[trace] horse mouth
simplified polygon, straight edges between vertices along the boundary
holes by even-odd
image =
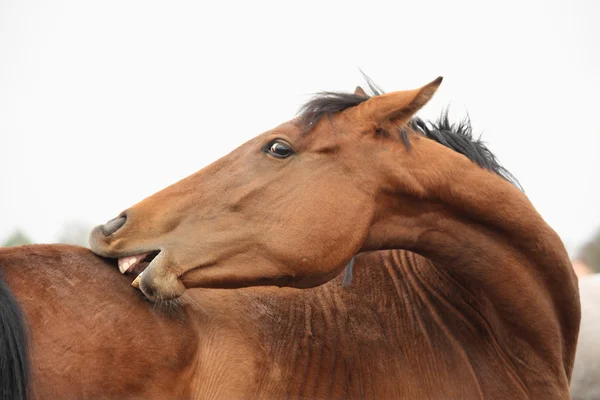
[[[132,284],[134,286],[139,285],[139,281],[142,275],[145,270],[151,263],[160,252],[160,250],[156,250],[151,252],[119,258],[118,263],[119,271],[123,274],[135,274],[136,278]]]

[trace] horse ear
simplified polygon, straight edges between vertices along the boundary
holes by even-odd
[[[392,123],[400,125],[409,121],[417,111],[423,107],[432,97],[440,85],[443,79],[440,75],[437,79],[418,89],[406,91],[399,91],[373,97],[363,104],[368,108],[368,112],[377,124]]]
[[[354,92],[355,95],[366,97],[369,97],[366,93],[362,88],[363,87],[357,86]]]

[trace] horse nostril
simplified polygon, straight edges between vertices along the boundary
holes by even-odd
[[[126,221],[126,217],[122,216],[111,220],[105,224],[100,227],[100,228],[102,232],[105,236],[109,236],[113,234],[118,230],[124,225]]]

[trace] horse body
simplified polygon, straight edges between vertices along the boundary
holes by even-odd
[[[117,273],[114,263],[96,256],[84,249],[59,245],[1,249],[0,266],[5,279],[21,305],[30,332],[31,372],[30,398],[35,399],[132,399],[291,398],[304,399],[393,398],[568,398],[557,383],[556,369],[541,357],[520,359],[521,346],[499,320],[493,306],[482,292],[457,279],[419,255],[404,251],[383,251],[360,254],[355,260],[355,278],[349,289],[341,286],[341,277],[314,289],[252,288],[233,290],[199,289],[187,292],[179,306],[166,310],[148,302],[125,283],[127,278]]]
[[[260,135],[205,168],[147,198],[92,231],[89,242],[93,253],[116,260],[121,273],[139,273],[132,284],[157,305],[184,297],[180,319],[160,315],[126,288],[123,280],[88,252],[63,248],[31,248],[3,252],[1,262],[8,284],[25,310],[32,334],[33,391],[42,398],[71,390],[74,397],[275,398],[568,398],[580,319],[577,280],[563,244],[487,148],[462,126],[456,129],[445,120],[428,125],[413,116],[437,91],[441,78],[421,88],[367,97],[362,90],[352,94],[327,93],[308,102],[301,116]],[[353,258],[357,281],[345,290],[337,277]],[[88,370],[93,375],[74,384]]]

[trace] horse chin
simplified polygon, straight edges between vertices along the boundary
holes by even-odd
[[[179,275],[175,271],[176,267],[169,258],[166,251],[162,250],[140,255],[141,262],[133,266],[132,272],[141,271],[131,285],[138,289],[145,295],[147,299],[153,302],[163,302],[175,299],[179,297],[185,292],[186,288],[181,280]]]

